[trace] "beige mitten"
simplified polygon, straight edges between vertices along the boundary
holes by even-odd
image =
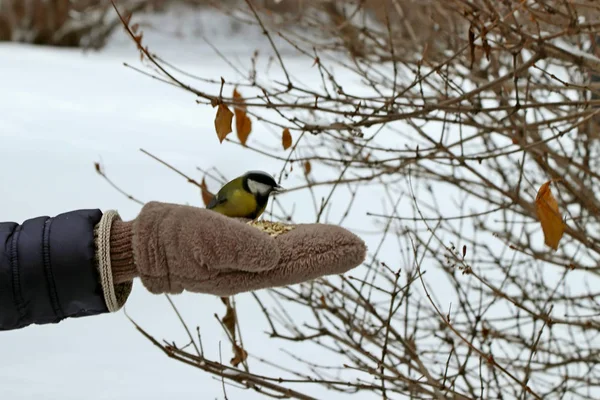
[[[220,296],[228,296],[243,292],[298,283],[326,275],[344,273],[362,263],[366,254],[366,246],[362,240],[350,232],[337,226],[322,224],[287,225],[262,223],[249,223],[224,216],[212,211],[189,206],[152,202],[145,205],[135,220],[125,223],[114,215],[110,227],[110,267],[112,271],[112,283],[116,285],[132,281],[135,277],[139,277],[146,288],[153,293],[179,293],[183,291],[207,293]],[[264,232],[278,227],[280,232]]]

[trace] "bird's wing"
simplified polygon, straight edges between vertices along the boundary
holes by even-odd
[[[206,207],[207,209],[211,209],[215,207],[220,204],[224,203],[226,200],[227,199],[222,199],[217,195],[215,195]]]

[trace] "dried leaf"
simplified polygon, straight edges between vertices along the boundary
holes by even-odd
[[[232,132],[232,126],[233,114],[225,104],[219,104],[217,112],[214,123],[215,123],[215,127],[220,143],[222,143],[225,138],[228,134]]]
[[[230,361],[231,364],[235,367],[239,366],[238,365],[246,360],[248,356],[248,353],[240,346],[236,345],[235,344],[233,348],[234,356]]]
[[[246,107],[245,103],[241,100],[242,98],[241,94],[234,88],[233,97],[240,104],[236,104],[234,110],[236,122],[236,132],[241,144],[245,146],[248,138],[251,132],[252,127],[252,123],[246,112]]]
[[[228,300],[227,299],[226,308],[226,313],[224,317],[223,316],[222,321],[228,332],[230,333],[231,337],[235,339],[235,330],[236,320],[235,311]]]
[[[491,47],[488,41],[486,36],[487,34],[487,28],[484,26],[482,30],[481,39],[482,37],[483,48],[487,61],[489,61],[490,57]]]
[[[200,186],[201,188],[202,199],[205,206],[207,206],[210,202],[214,196],[208,189],[205,180],[205,178],[203,178]]]
[[[233,94],[233,98],[235,102],[235,107],[236,111],[238,109],[242,111],[246,111],[246,107],[245,103],[242,98],[241,94],[234,88]]]
[[[288,128],[285,128],[282,133],[282,145],[285,151],[286,150],[292,145],[292,138],[290,132]]]
[[[225,297],[221,297],[222,302],[226,305],[226,312],[225,316],[221,320],[223,324],[227,330],[231,338],[232,342],[232,349],[234,356],[230,361],[231,364],[236,367],[247,359],[248,354],[242,347],[235,343],[236,341],[236,312],[229,299]]]
[[[134,35],[134,41],[136,42],[140,55],[140,61],[144,61],[145,54],[143,49],[142,40],[143,36],[143,32],[142,32],[138,35]]]
[[[252,124],[250,118],[244,113],[238,116],[236,111],[236,129],[238,138],[242,144],[245,146],[252,129]]]
[[[137,32],[139,28],[139,23],[136,23],[130,26],[131,30],[134,34],[137,33]]]
[[[98,174],[102,174],[103,173],[102,170],[100,163],[96,162],[94,164],[95,169]]]
[[[304,164],[304,172],[306,175],[310,174],[310,173],[312,169],[310,161],[306,161]]]
[[[474,42],[475,38],[475,34],[473,30],[473,25],[471,24],[468,31],[468,40],[470,51],[470,59],[471,57],[470,63],[470,67],[468,68],[472,69],[473,67],[474,62],[475,58],[475,46]]]
[[[134,35],[134,39],[137,44],[141,47],[142,46],[143,32],[142,32],[138,35]]]
[[[563,236],[564,230],[564,224],[558,206],[558,204],[551,191],[550,186],[552,181],[548,181],[541,186],[537,194],[535,202],[536,211],[541,224],[545,239],[545,244],[555,250],[557,250],[559,242]]]
[[[231,335],[231,336],[235,337],[235,312],[234,312],[232,307],[228,306],[227,307],[227,312],[223,318],[223,323]]]

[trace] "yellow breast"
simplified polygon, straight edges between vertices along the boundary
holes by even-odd
[[[229,194],[226,201],[213,208],[213,210],[229,217],[245,218],[249,218],[255,215],[255,219],[263,213],[265,206],[261,210],[257,210],[258,206],[255,197],[251,194],[241,189],[237,189],[230,193]]]

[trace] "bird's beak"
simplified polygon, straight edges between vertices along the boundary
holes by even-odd
[[[277,194],[282,193],[286,191],[286,189],[279,185],[275,187],[274,187],[272,191],[273,194]]]

